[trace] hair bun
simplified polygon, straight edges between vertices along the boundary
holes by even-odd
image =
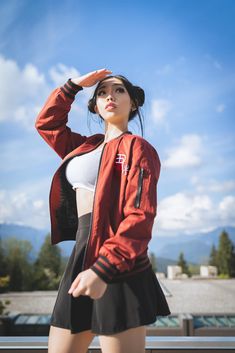
[[[134,86],[135,94],[136,92],[136,97],[138,101],[138,105],[140,106],[143,106],[145,99],[145,95],[144,91],[141,87],[137,86]]]

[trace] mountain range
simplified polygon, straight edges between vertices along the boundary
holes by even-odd
[[[178,259],[180,251],[184,253],[184,257],[188,263],[199,264],[206,264],[208,260],[212,245],[214,244],[216,248],[218,247],[219,237],[222,231],[225,230],[228,234],[231,240],[235,245],[235,227],[229,226],[219,227],[207,233],[200,233],[189,235],[181,234],[177,234],[173,237],[166,236],[164,237],[153,234],[152,238],[149,244],[148,251],[154,253],[157,259],[158,268],[167,267],[162,263],[174,264]],[[31,259],[34,260],[37,256],[46,236],[50,232],[46,229],[37,229],[32,227],[19,225],[12,223],[0,223],[0,238],[4,239],[12,237],[23,240],[27,240],[32,243]],[[67,257],[71,254],[75,241],[64,241],[57,245],[61,248],[62,256]]]

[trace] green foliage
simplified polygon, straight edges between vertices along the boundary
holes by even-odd
[[[231,277],[227,274],[222,274],[222,273],[218,275],[218,278],[221,279],[228,279]]]
[[[0,315],[7,314],[8,314],[8,312],[4,312],[7,307],[7,305],[9,305],[11,303],[10,300],[5,300],[4,303],[1,299],[0,301]]]
[[[2,239],[0,237],[0,278],[1,276],[3,277],[7,275],[7,264],[4,250],[3,243]]]
[[[185,273],[189,276],[191,276],[191,273],[188,267],[186,260],[185,261],[183,252],[180,252],[179,257],[177,264],[179,267],[180,265],[182,269],[182,273]]]
[[[61,275],[57,276],[56,277],[55,273],[48,268],[44,268],[36,266],[34,269],[35,270],[34,273],[33,286],[38,290],[57,290],[61,279]]]
[[[221,278],[228,278],[235,277],[235,255],[234,246],[232,242],[229,237],[228,233],[227,233],[224,229],[220,235],[219,240],[218,248],[217,250],[213,243],[213,245],[211,249],[209,261],[209,265],[217,266],[218,270],[218,277]]]
[[[57,290],[61,279],[61,272],[64,266],[61,257],[61,249],[57,246],[52,246],[50,242],[50,235],[48,234],[40,250],[38,257],[34,263],[31,263],[30,258],[30,253],[32,249],[32,246],[30,242],[24,240],[20,240],[16,238],[7,238],[0,242],[0,292],[13,291],[49,290]]]
[[[218,256],[216,248],[213,243],[211,250],[209,258],[209,265],[213,266],[217,266],[218,268]]]
[[[189,271],[192,277],[192,275],[198,275],[200,272],[200,265],[194,264],[196,265],[192,264],[189,264],[188,267]]]
[[[235,275],[234,262],[235,255],[234,251],[234,247],[232,242],[229,237],[228,233],[225,231],[223,231],[220,236],[219,241],[217,256],[219,274],[223,274],[227,275],[231,277]]]
[[[3,241],[3,245],[5,257],[6,264],[6,271],[10,278],[9,285],[9,290],[18,291],[27,290],[30,285],[31,280],[32,276],[32,267],[30,263],[29,257],[32,249],[32,246],[30,242],[25,240],[20,240],[16,238],[9,238]]]
[[[56,245],[51,246],[51,238],[49,233],[46,237],[44,242],[40,250],[38,257],[36,261],[36,266],[38,266],[44,268],[49,268],[57,277],[60,273],[61,261],[61,252],[60,248]]]
[[[8,275],[0,277],[0,293],[4,293],[5,292],[9,289],[10,277],[11,276]]]
[[[60,248],[56,245],[51,246],[51,238],[49,233],[46,237],[44,242],[41,248],[37,259],[34,264],[34,273],[33,286],[40,290],[54,290],[58,289],[59,284],[61,277],[61,271],[62,261],[61,252]]]

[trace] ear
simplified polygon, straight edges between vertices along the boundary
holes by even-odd
[[[135,111],[136,109],[135,105],[133,103],[131,106],[131,111]]]
[[[135,111],[136,109],[136,107],[132,99],[131,104],[131,111]]]
[[[95,104],[94,109],[96,113],[97,115],[98,113],[97,104],[96,106]]]

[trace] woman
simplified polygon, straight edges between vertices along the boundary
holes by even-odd
[[[55,244],[65,240],[77,240],[61,280],[56,301],[52,315],[48,346],[49,353],[86,352],[94,336],[99,335],[100,344],[103,353],[110,353],[114,352],[143,353],[145,348],[146,325],[154,323],[158,315],[165,316],[171,314],[168,305],[149,260],[147,252],[157,208],[156,187],[160,172],[160,160],[154,147],[142,137],[133,134],[128,129],[128,122],[141,113],[138,108],[144,104],[144,91],[131,83],[122,75],[111,75],[111,70],[101,69],[76,78],[70,79],[61,87],[56,88],[51,94],[37,118],[35,126],[39,133],[62,159],[62,163],[55,173],[51,185],[50,196],[51,242]],[[89,111],[98,115],[105,125],[105,133],[86,136],[71,131],[67,124],[69,111],[77,93],[85,87],[92,86],[97,83],[93,96],[88,103]]]

